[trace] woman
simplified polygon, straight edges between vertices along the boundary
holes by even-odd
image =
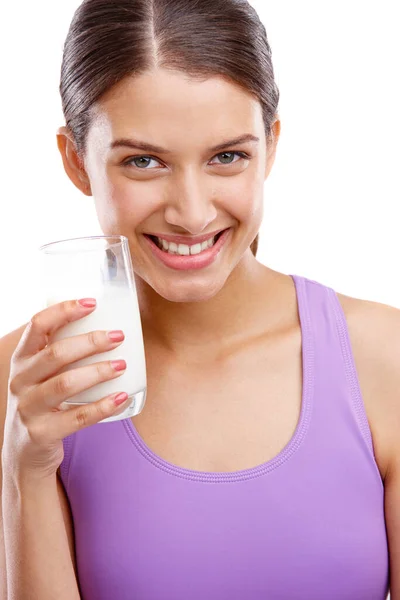
[[[50,332],[95,310],[94,302],[66,302],[41,311],[25,326],[3,338],[3,381],[9,381],[3,452],[4,536],[10,597],[68,600],[183,599],[382,599],[387,596],[390,576],[392,600],[400,600],[400,487],[397,428],[400,417],[395,363],[400,318],[398,309],[341,295],[319,282],[274,271],[256,260],[258,233],[263,217],[263,188],[275,158],[280,131],[278,96],[266,33],[253,8],[245,0],[114,0],[87,0],[77,9],[65,43],[60,88],[66,125],[58,130],[57,142],[68,177],[86,196],[93,197],[103,234],[120,234],[128,237],[137,285],[145,345],[148,386],[145,410],[134,418],[92,427],[120,408],[110,396],[86,407],[60,412],[60,403],[83,389],[118,375],[109,363],[74,370],[73,379],[57,373],[65,365],[120,344],[124,336],[98,332],[46,345]]]

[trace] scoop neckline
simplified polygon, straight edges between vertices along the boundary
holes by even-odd
[[[297,425],[292,437],[281,451],[273,458],[257,466],[241,470],[226,472],[214,472],[194,470],[178,466],[165,460],[152,451],[140,436],[131,418],[124,419],[119,421],[124,427],[130,439],[145,459],[154,466],[170,474],[181,478],[209,483],[224,483],[241,481],[258,477],[271,472],[285,463],[298,449],[302,443],[309,428],[314,390],[314,343],[310,319],[309,309],[305,287],[305,278],[300,276],[291,274],[295,290],[301,331],[302,347],[302,394],[300,414]]]

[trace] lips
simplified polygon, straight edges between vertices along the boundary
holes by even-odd
[[[182,255],[166,252],[160,249],[157,244],[153,241],[149,235],[145,234],[143,236],[150,248],[155,258],[162,262],[165,266],[178,271],[195,270],[204,268],[211,265],[218,257],[231,233],[232,227],[224,230],[218,235],[218,239],[213,246],[205,250],[198,254],[192,255]]]

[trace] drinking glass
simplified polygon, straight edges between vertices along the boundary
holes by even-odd
[[[91,297],[96,298],[97,304],[92,313],[59,329],[49,339],[48,343],[97,330],[123,330],[126,338],[117,348],[78,360],[61,369],[59,373],[105,360],[125,359],[127,366],[126,371],[118,378],[100,383],[71,397],[60,405],[60,409],[67,410],[73,406],[94,402],[110,394],[122,391],[128,393],[130,401],[128,406],[117,411],[114,415],[98,422],[103,423],[128,418],[141,412],[145,403],[147,387],[145,356],[142,327],[130,252],[127,237],[119,235],[82,237],[57,241],[40,246],[40,263],[39,267],[45,307],[67,300]]]

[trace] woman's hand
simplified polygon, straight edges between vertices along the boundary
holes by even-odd
[[[91,313],[95,307],[85,307],[75,300],[55,304],[34,315],[24,332],[11,358],[2,460],[4,469],[11,469],[16,477],[25,476],[43,478],[54,476],[64,456],[62,439],[76,431],[96,423],[120,410],[122,404],[115,405],[116,393],[91,403],[66,410],[60,408],[61,403],[78,393],[99,383],[119,377],[126,369],[125,361],[116,361],[116,366],[109,360],[59,373],[62,368],[85,357],[114,349],[124,340],[112,341],[106,331],[95,331],[54,342],[47,345],[49,337],[62,327]]]

